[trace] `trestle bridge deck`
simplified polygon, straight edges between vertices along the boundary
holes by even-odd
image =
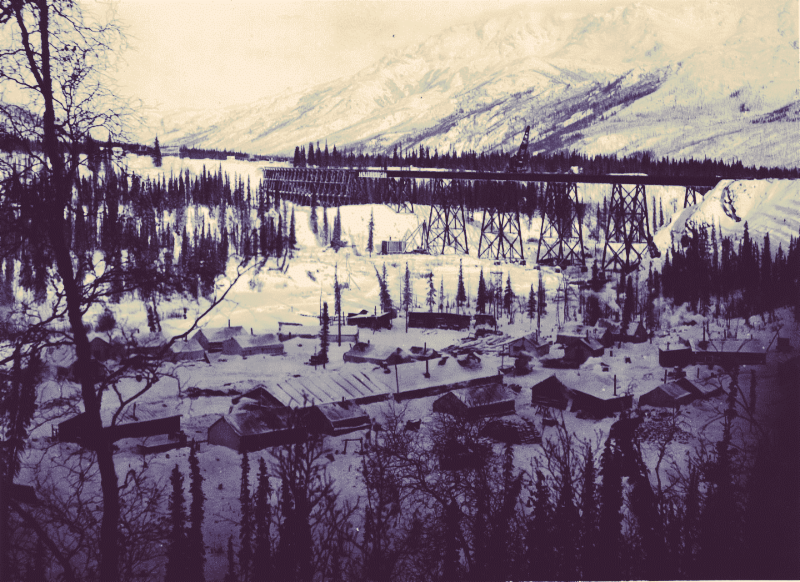
[[[335,206],[349,204],[387,204],[398,212],[414,212],[414,205],[430,206],[429,218],[406,241],[406,250],[436,254],[449,252],[469,254],[465,217],[467,212],[482,211],[483,215],[478,253],[479,258],[525,260],[520,215],[538,212],[542,219],[536,259],[538,263],[563,266],[573,264],[585,265],[582,219],[586,205],[579,200],[578,184],[611,184],[612,192],[608,207],[601,269],[627,273],[637,268],[646,252],[658,257],[658,251],[652,241],[646,198],[646,186],[677,186],[685,188],[684,207],[697,203],[697,194],[703,195],[723,178],[631,175],[593,175],[569,173],[529,173],[420,170],[365,170],[337,168],[264,168],[264,186],[270,196],[303,205]]]

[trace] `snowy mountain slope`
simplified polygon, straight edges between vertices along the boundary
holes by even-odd
[[[391,54],[353,76],[299,93],[215,112],[179,112],[166,115],[148,131],[159,134],[162,143],[234,148],[246,151],[290,154],[296,145],[319,141],[359,148],[391,150],[398,142],[407,148],[422,144],[438,151],[504,148],[514,149],[526,124],[533,125],[532,148],[547,151],[568,147],[594,153],[626,153],[648,149],[657,155],[737,158],[748,164],[799,165],[795,144],[799,132],[797,119],[780,113],[798,102],[797,37],[797,3],[791,0],[756,3],[681,3],[666,5],[631,4],[592,14],[546,12],[540,7],[520,4],[474,24],[454,27],[420,45]]]
[[[688,229],[709,228],[714,225],[719,236],[730,236],[737,239],[742,237],[746,221],[751,238],[759,242],[763,240],[765,234],[769,234],[773,251],[776,252],[779,244],[786,250],[792,237],[800,237],[800,180],[746,180],[738,181],[724,180],[704,196],[701,203],[683,210],[675,215],[671,224],[660,231],[653,238],[660,249],[664,250],[681,237]]]

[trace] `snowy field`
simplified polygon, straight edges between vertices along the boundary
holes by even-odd
[[[427,312],[428,273],[433,273],[438,308],[440,284],[444,288],[445,304],[453,304],[461,266],[472,314],[481,268],[488,285],[496,278],[504,288],[508,277],[519,300],[513,323],[505,315],[499,319],[499,331],[509,338],[532,332],[536,324],[524,315],[524,302],[541,275],[547,290],[547,314],[540,326],[544,339],[554,341],[564,310],[556,295],[565,275],[572,280],[587,275],[534,265],[536,244],[526,242],[527,265],[476,259],[481,218],[476,212],[468,226],[469,256],[439,256],[415,255],[369,256],[366,247],[369,217],[374,216],[376,247],[383,240],[399,240],[425,220],[430,209],[418,206],[415,214],[398,214],[383,205],[341,206],[342,237],[349,246],[337,251],[320,246],[309,226],[309,208],[295,206],[298,246],[284,273],[277,269],[273,258],[261,272],[250,272],[238,281],[221,306],[200,322],[200,326],[241,326],[256,333],[277,333],[279,321],[315,325],[323,301],[334,312],[334,272],[346,287],[342,293],[342,312],[379,308],[377,271],[386,267],[390,293],[396,306],[400,301],[403,277],[408,264],[413,284],[415,309]],[[284,356],[225,356],[215,365],[202,362],[163,366],[166,376],[137,402],[136,416],[141,419],[181,414],[183,432],[202,443],[200,455],[206,498],[205,542],[208,548],[207,580],[222,580],[226,567],[225,548],[230,535],[236,536],[239,505],[240,456],[230,449],[205,444],[208,427],[231,408],[230,396],[187,398],[185,392],[188,387],[243,390],[270,379],[361,370],[383,375],[375,365],[346,363],[341,357],[351,344],[336,345],[334,329],[326,370],[305,364],[318,348],[318,340],[294,339],[286,342]],[[618,390],[638,397],[663,382],[664,370],[658,363],[658,347],[683,340],[701,340],[703,317],[661,307],[661,327],[651,342],[614,347],[599,358],[591,358],[577,370],[549,370],[534,362],[531,374],[505,379],[522,387],[516,398],[517,415],[533,420],[548,435],[530,402],[531,386],[555,373],[566,385],[590,392],[611,393],[616,378]],[[715,208],[726,190],[734,195],[739,217],[751,221],[751,233],[769,232],[782,240],[798,230],[799,199],[797,183],[767,182],[721,184],[698,206],[670,218],[673,230],[682,222],[712,217],[726,235],[742,225]],[[392,330],[361,331],[361,341],[404,350],[423,345],[439,350],[465,342],[469,332],[406,329],[403,317],[396,319]],[[680,411],[688,437],[670,447],[670,458],[679,460],[702,439],[719,438],[724,397],[691,403]],[[328,467],[345,499],[356,500],[362,488],[359,473],[361,459],[351,442],[345,455],[343,438],[361,437],[363,432],[325,439],[325,446],[335,457]],[[148,466],[150,475],[166,484],[168,473],[177,464],[186,475],[188,448],[144,457],[135,452],[136,441],[118,441],[117,466],[121,479],[131,467]],[[800,331],[788,312],[780,312],[775,323],[767,324],[756,316],[751,322],[733,321],[732,328],[739,338],[751,338],[765,348],[772,343],[778,329],[797,348],[800,344]],[[56,421],[40,420],[21,480],[32,477],[35,464],[43,468],[75,447],[70,444],[51,446],[48,438]],[[768,351],[768,366],[755,366],[761,414],[769,415],[782,401],[775,382],[775,366],[781,355]],[[162,318],[162,326],[167,337],[183,332],[206,304],[172,300],[158,306],[164,314],[188,312],[188,319]],[[566,427],[580,438],[600,446],[614,419],[582,420],[570,412],[563,414]],[[118,324],[143,331],[147,328],[144,307],[137,301],[114,306]],[[213,169],[219,162],[165,157],[162,172],[202,171],[202,166]],[[424,426],[431,421],[434,396],[406,401],[406,419],[421,419]],[[50,381],[43,386],[39,404],[78,392],[77,385]],[[687,366],[688,379],[728,386],[728,379],[706,366]],[[257,184],[261,167],[254,163],[222,161],[223,170],[248,176]],[[482,352],[480,375],[496,374],[503,359],[488,345]],[[529,470],[539,445],[519,445],[515,447],[515,464],[519,470]],[[404,385],[422,377],[424,362],[401,365]],[[103,416],[108,423],[115,409],[116,395],[108,393],[103,399]],[[155,171],[145,158],[132,158],[129,169],[147,174]],[[528,224],[523,218],[524,240],[538,237],[538,217]],[[370,416],[380,421],[388,403],[365,405]],[[709,321],[712,338],[725,334],[724,321]],[[746,393],[750,380],[750,366],[743,366],[739,382]],[[652,471],[655,449],[645,441],[642,450]],[[122,395],[134,393],[138,386],[132,381],[117,387]],[[268,450],[250,455],[254,479],[258,457],[270,458]],[[670,229],[664,228],[656,242],[669,244]],[[570,304],[577,310],[578,287],[572,286]],[[779,216],[791,221],[785,229],[777,229]],[[332,226],[336,209],[328,209],[328,224]],[[234,273],[233,265],[221,287],[227,286]],[[743,440],[751,438],[744,428],[736,434]],[[594,242],[587,242],[587,251],[594,252]],[[684,190],[668,192],[677,199]],[[580,314],[569,313],[570,320],[580,319]]]

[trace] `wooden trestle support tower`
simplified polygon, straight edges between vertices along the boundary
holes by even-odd
[[[579,202],[578,198],[577,183],[548,182],[545,191],[543,206],[541,213],[542,218],[539,241],[537,249],[537,263],[563,266],[575,264],[585,265],[585,257],[582,227],[584,205]]]
[[[614,182],[608,209],[606,232],[606,239],[600,266],[603,271],[619,271],[624,275],[636,269],[641,262],[647,249],[653,257],[659,257],[660,253],[652,240],[647,209],[645,186],[641,183],[629,188]]]

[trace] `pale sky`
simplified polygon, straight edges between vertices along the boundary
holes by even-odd
[[[291,89],[298,89],[353,74],[376,61],[388,52],[417,43],[453,25],[474,20],[481,14],[512,5],[520,0],[395,1],[318,0],[305,2],[220,0],[119,0],[116,5],[118,19],[126,32],[130,47],[123,57],[126,62],[116,75],[126,93],[143,101],[146,107],[162,109],[189,108],[213,108],[249,102]]]

